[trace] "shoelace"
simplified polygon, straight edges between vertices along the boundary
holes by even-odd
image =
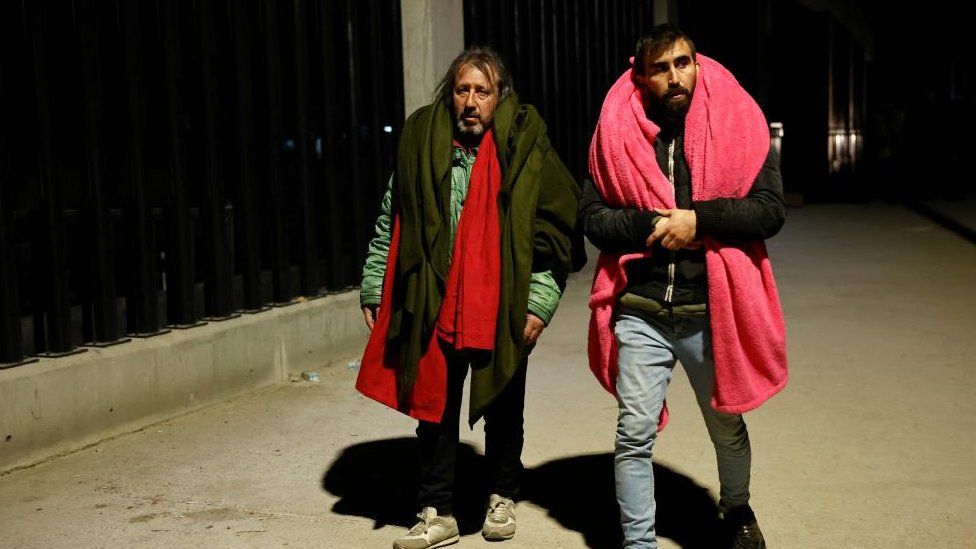
[[[749,542],[756,540],[756,534],[749,524],[743,525],[739,528],[739,533],[736,537],[734,549],[749,547],[751,546]]]
[[[509,520],[508,507],[509,503],[505,500],[499,500],[490,508],[489,513],[491,522],[505,523]]]
[[[426,533],[429,527],[431,518],[423,513],[419,513],[415,516],[420,519],[420,522],[415,525],[408,533],[408,535],[418,535]]]

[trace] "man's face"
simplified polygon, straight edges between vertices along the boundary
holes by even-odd
[[[684,39],[679,39],[656,57],[648,56],[644,59],[644,74],[636,77],[637,82],[648,92],[648,96],[655,106],[667,113],[684,115],[689,107],[696,84],[699,65],[691,58],[691,48]]]
[[[477,68],[470,64],[465,64],[458,70],[453,91],[453,105],[456,118],[456,127],[461,137],[480,137],[490,125],[498,100],[497,86],[494,80]]]

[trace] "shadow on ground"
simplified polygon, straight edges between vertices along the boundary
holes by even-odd
[[[416,522],[415,498],[418,481],[418,448],[414,438],[397,438],[367,442],[346,448],[331,465],[322,480],[323,489],[340,498],[331,511],[339,514],[366,517],[374,520],[374,529],[389,525],[408,527]],[[520,499],[545,509],[561,526],[581,534],[589,547],[600,548],[621,547],[621,537],[614,487],[612,453],[561,458],[525,471]],[[710,548],[723,546],[723,535],[716,502],[708,492],[688,477],[655,463],[658,535],[687,548]],[[460,444],[457,462],[455,512],[463,536],[480,532],[488,490],[484,473],[484,457],[467,444]]]
[[[325,490],[340,498],[331,511],[339,514],[359,516],[373,519],[376,530],[387,525],[409,527],[417,522],[416,496],[418,485],[419,459],[416,438],[396,438],[367,442],[346,448],[332,464],[322,479],[322,485]],[[480,532],[488,488],[479,472],[484,470],[484,457],[476,452],[472,446],[461,443],[458,448],[455,483],[455,513],[462,535]]]

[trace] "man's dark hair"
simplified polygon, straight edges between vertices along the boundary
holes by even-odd
[[[650,33],[639,40],[636,47],[634,66],[636,75],[643,76],[645,69],[645,58],[657,56],[680,39],[682,39],[690,46],[692,61],[696,61],[696,49],[692,40],[676,26],[670,23],[663,23],[652,28]]]
[[[446,73],[435,90],[435,99],[441,99],[450,103],[457,75],[462,66],[469,64],[476,68],[490,78],[494,76],[497,82],[498,101],[514,91],[512,79],[501,57],[492,48],[481,46],[474,46],[462,52],[454,59]]]

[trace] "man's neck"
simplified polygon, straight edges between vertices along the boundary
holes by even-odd
[[[455,132],[454,141],[455,145],[467,151],[470,151],[479,147],[485,133],[478,135],[462,134],[459,132]]]
[[[661,128],[661,133],[667,135],[672,135],[680,132],[684,129],[685,117],[686,113],[678,113],[667,111],[661,108],[656,108],[652,107],[647,109],[646,113],[649,119]]]

